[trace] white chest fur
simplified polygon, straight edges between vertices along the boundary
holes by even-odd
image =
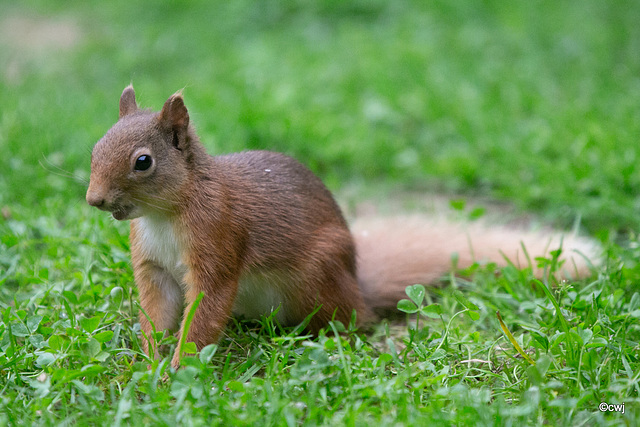
[[[187,268],[182,259],[183,259],[181,246],[172,223],[165,219],[144,216],[138,220],[141,243],[141,247],[146,256],[156,262],[168,272],[174,279],[178,283],[183,285]]]

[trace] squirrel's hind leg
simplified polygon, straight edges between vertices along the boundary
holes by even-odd
[[[302,319],[314,310],[319,307],[318,311],[311,320],[308,328],[311,332],[316,333],[333,319],[341,321],[346,327],[349,323],[354,309],[356,310],[358,324],[370,321],[372,316],[364,301],[357,282],[355,267],[355,251],[353,241],[348,230],[338,227],[325,227],[321,232],[315,233],[316,238],[308,250],[313,254],[307,257],[302,269],[302,279],[305,289],[299,293],[300,297],[298,304],[299,314]]]

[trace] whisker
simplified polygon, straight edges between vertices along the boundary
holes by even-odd
[[[80,204],[78,203],[85,202],[85,200],[83,199],[77,199],[73,205],[74,208],[78,206]]]
[[[164,202],[172,203],[172,199],[170,198],[166,198],[155,195],[148,195],[148,197],[157,201]]]
[[[171,202],[171,199],[161,197],[154,195],[149,195],[147,196],[157,201],[166,202]]]
[[[146,205],[155,209],[166,212],[170,212],[170,209],[167,208],[162,206],[151,203],[149,201],[143,200],[133,197],[131,197],[132,200]]]
[[[52,163],[43,155],[43,158],[46,163],[44,165],[43,160],[39,160],[39,164],[46,170],[51,173],[65,178],[70,178],[79,184],[88,185],[89,181],[86,179],[78,175],[64,169]]]

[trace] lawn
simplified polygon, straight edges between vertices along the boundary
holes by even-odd
[[[0,425],[345,425],[637,425],[640,421],[640,245],[635,232],[640,229],[640,149],[640,2],[440,1],[323,1],[61,2],[0,0],[0,313]],[[529,223],[579,230],[602,243],[604,258],[588,279],[557,283],[551,274],[538,283],[530,270],[476,263],[460,277],[444,277],[442,287],[410,292],[421,310],[419,316],[381,323],[368,332],[333,324],[315,339],[280,327],[270,319],[230,324],[221,342],[184,361],[184,368],[172,373],[167,359],[150,364],[141,352],[137,298],[129,259],[128,226],[85,204],[91,147],[117,119],[119,94],[133,82],[141,106],[158,109],[173,92],[182,90],[193,121],[210,154],[261,148],[284,152],[306,163],[335,192],[351,217],[360,203],[399,204],[393,209],[417,211],[429,197],[455,201],[450,215],[472,217],[498,206]],[[624,413],[598,409],[602,403],[624,405]],[[536,261],[556,268],[553,258]]]

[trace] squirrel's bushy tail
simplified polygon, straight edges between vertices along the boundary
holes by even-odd
[[[560,275],[575,278],[589,275],[592,263],[596,265],[600,255],[599,245],[588,238],[554,232],[533,232],[498,226],[488,226],[481,223],[456,223],[441,219],[433,219],[418,217],[397,217],[393,218],[374,218],[357,220],[351,227],[355,239],[358,256],[358,278],[365,300],[370,307],[377,311],[395,308],[398,300],[406,298],[405,287],[417,283],[428,284],[436,281],[452,269],[452,254],[458,254],[457,268],[465,268],[476,262],[490,261],[502,266],[507,264],[505,257],[516,266],[525,267],[530,265],[529,259],[535,268],[535,257],[547,256],[562,245],[561,259],[565,259]]]

